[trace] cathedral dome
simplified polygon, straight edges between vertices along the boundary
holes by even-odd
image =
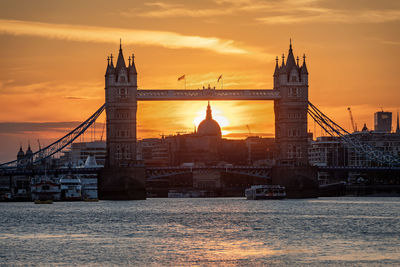
[[[203,136],[214,136],[221,137],[221,129],[219,125],[216,121],[212,119],[212,114],[210,105],[208,102],[206,119],[203,120],[199,125],[197,131],[198,135]]]

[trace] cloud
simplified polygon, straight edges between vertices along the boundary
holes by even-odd
[[[146,3],[144,8],[136,8],[134,12],[119,12],[123,15],[128,16],[137,16],[155,18],[177,18],[182,17],[205,18],[214,18],[218,16],[239,15],[246,13],[262,13],[263,17],[258,17],[254,15],[256,21],[265,24],[280,24],[311,23],[380,23],[391,22],[400,20],[400,9],[376,9],[368,8],[367,4],[363,5],[363,8],[359,9],[349,6],[344,2],[339,4],[340,8],[328,8],[324,7],[324,2],[320,0],[294,0],[272,1],[248,0],[214,0],[215,8],[198,8],[184,4],[171,4],[163,2],[154,2]]]
[[[40,94],[41,97],[48,96],[59,96],[66,99],[75,100],[85,100],[98,99],[103,98],[102,94],[98,94],[103,91],[103,84],[96,82],[90,82],[68,83],[67,82],[60,84],[59,82],[51,81],[42,82],[24,83],[18,81],[10,80],[5,82],[0,82],[0,96],[11,95],[22,95],[26,96],[31,95],[36,95]]]
[[[203,9],[193,8],[189,8],[183,5],[177,4],[172,4],[161,2],[151,2],[144,5],[151,8],[155,7],[155,9],[145,10],[139,9],[135,9],[128,11],[121,11],[120,14],[127,17],[131,17],[138,16],[142,17],[159,18],[166,18],[189,17],[211,17],[216,16],[227,15],[232,13],[236,11],[235,8],[225,8],[223,9],[219,8],[209,9],[211,8]]]
[[[46,38],[86,42],[113,43],[121,37],[126,44],[149,45],[160,46],[173,49],[187,48],[207,50],[221,54],[232,54],[250,56],[259,58],[261,53],[244,47],[240,47],[232,40],[225,40],[215,37],[203,37],[199,36],[183,35],[175,32],[142,30],[118,28],[88,26],[61,24],[55,24],[27,21],[0,19],[0,34],[35,36]],[[267,55],[263,53],[263,58]]]
[[[306,23],[355,23],[383,23],[396,21],[400,21],[400,10],[366,10],[352,11],[321,8],[312,8],[302,7],[297,10],[302,11],[295,14],[279,14],[258,18],[256,20],[265,24],[283,24]]]
[[[76,127],[83,122],[77,121],[68,121],[64,122],[0,122],[0,134],[18,134],[31,133],[35,132],[37,133],[50,132],[63,133],[59,134],[59,138],[76,128]],[[96,122],[96,133],[101,132],[103,127],[104,123],[100,122]],[[91,131],[90,129],[86,131]]]
[[[71,96],[66,96],[63,98],[70,100],[87,100],[88,98],[87,97],[83,97]]]
[[[71,121],[67,122],[0,122],[0,134],[11,134],[9,133],[15,134],[29,132],[35,132],[56,131],[61,131],[65,132],[67,128],[68,129],[73,129],[81,123],[76,121]]]
[[[381,43],[384,44],[399,46],[400,45],[400,41],[395,41],[385,40],[381,40]]]

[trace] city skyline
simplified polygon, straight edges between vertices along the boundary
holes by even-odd
[[[188,90],[210,85],[220,88],[217,78],[223,74],[224,88],[272,89],[275,57],[287,52],[292,37],[295,57],[305,54],[310,77],[310,100],[347,129],[351,129],[347,106],[351,107],[359,129],[366,121],[368,128],[373,129],[373,113],[383,108],[396,114],[399,93],[395,74],[400,42],[395,32],[399,25],[400,5],[394,1],[386,1],[378,6],[373,2],[338,4],[331,1],[285,1],[287,9],[266,1],[208,1],[200,5],[167,2],[137,3],[133,10],[123,5],[125,1],[120,1],[121,7],[106,12],[100,7],[93,8],[92,14],[85,13],[91,6],[84,3],[80,12],[67,8],[68,2],[49,5],[45,0],[36,5],[29,3],[21,9],[18,1],[2,3],[0,24],[1,54],[3,61],[0,74],[1,111],[0,115],[1,161],[14,158],[20,143],[35,145],[38,138],[46,144],[63,135],[94,112],[104,101],[104,76],[108,54],[117,54],[120,37],[126,58],[134,52],[140,89],[184,89],[184,84],[176,79],[185,74]],[[205,101],[193,102],[158,102],[138,103],[138,138],[157,137],[161,134],[172,134],[182,130],[191,131],[201,114],[205,114]],[[212,101],[213,112],[228,121],[222,127],[227,138],[248,136],[247,124],[255,135],[274,136],[273,101],[249,102],[245,101],[229,102]],[[48,9],[38,11],[43,5],[47,5]],[[104,21],[95,17],[101,13]],[[135,21],[137,26],[127,27]],[[313,125],[309,123],[309,130],[313,131]],[[266,11],[270,16],[262,16]]]

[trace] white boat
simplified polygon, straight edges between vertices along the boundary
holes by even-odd
[[[82,185],[81,181],[77,176],[70,174],[68,174],[60,179],[61,191],[61,200],[65,200],[69,201],[76,200],[82,200],[82,195],[81,191],[82,189]]]
[[[248,200],[269,199],[281,199],[286,198],[286,194],[285,187],[278,185],[254,185],[249,188],[245,190],[245,195]]]
[[[97,178],[81,178],[82,182],[82,198],[85,200],[98,200],[98,193]]]
[[[97,173],[92,173],[94,174],[81,174],[79,177],[81,181],[82,185],[82,198],[86,201],[94,201],[98,200],[98,177]],[[89,155],[85,162],[81,167],[84,168],[91,168],[102,167],[102,165],[98,165],[97,163],[94,155]]]
[[[35,201],[47,201],[60,200],[61,193],[60,186],[59,184],[55,182],[47,176],[45,175],[32,179],[31,186],[31,192],[32,200]]]

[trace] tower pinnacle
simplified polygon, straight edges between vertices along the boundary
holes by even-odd
[[[210,105],[210,101],[208,101],[208,103],[206,117],[207,120],[212,119],[212,111]]]
[[[126,66],[123,55],[121,43],[120,42],[120,48],[117,60],[116,67],[117,72],[121,70],[121,69],[125,69],[126,67]],[[121,38],[120,41],[121,42]]]

